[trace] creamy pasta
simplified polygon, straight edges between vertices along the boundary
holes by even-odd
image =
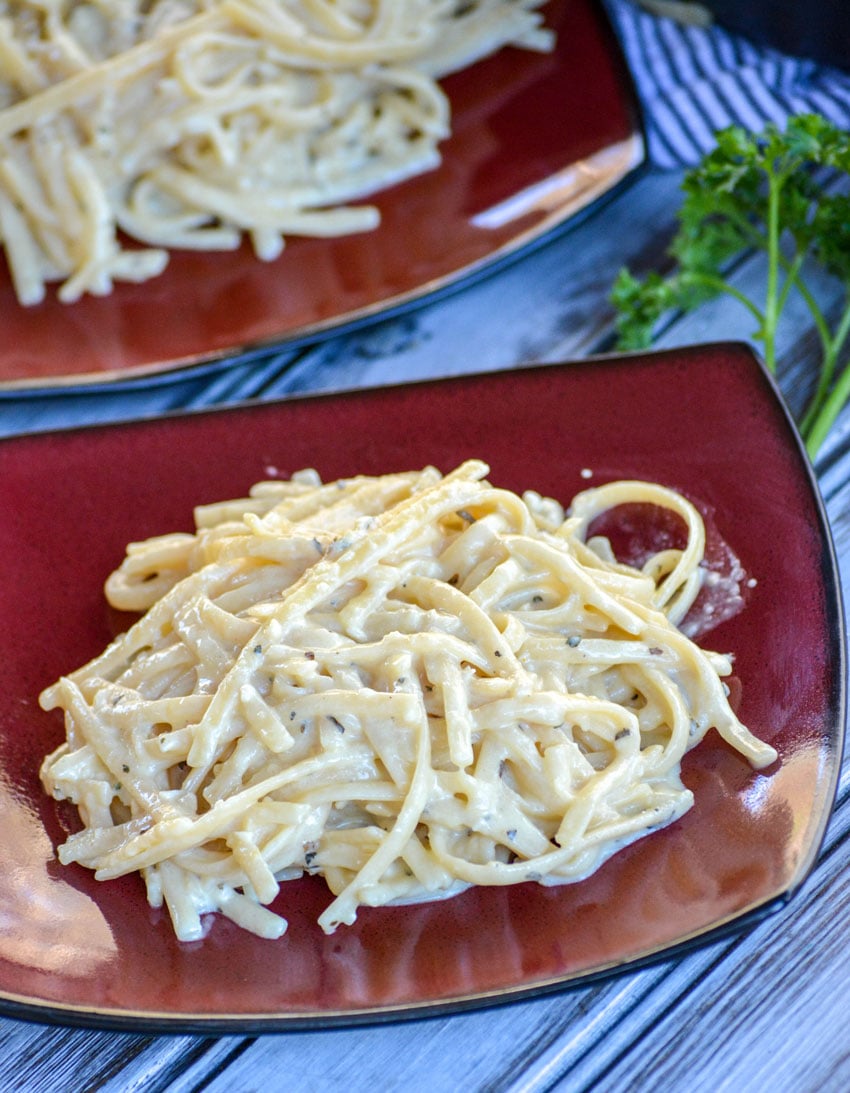
[[[46,791],[76,804],[83,826],[58,849],[62,863],[79,862],[104,880],[139,871],[152,906],[166,905],[180,940],[201,938],[208,913],[218,912],[263,937],[278,937],[286,928],[285,916],[270,907],[284,881],[306,874],[322,875],[334,897],[318,921],[326,932],[353,922],[360,906],[448,897],[470,885],[557,884],[584,879],[621,847],[679,818],[693,803],[680,775],[680,759],[712,728],[757,769],[775,761],[776,752],[744,728],[729,705],[723,678],[732,668],[728,657],[702,650],[678,628],[701,586],[704,529],[698,511],[681,495],[655,484],[628,480],[588,489],[568,509],[531,491],[521,496],[488,483],[486,465],[473,459],[445,476],[434,469],[322,483],[314,471],[257,484],[244,499],[199,507],[195,534],[173,533],[129,545],[124,561],[105,583],[111,605],[145,614],[95,660],[49,687],[40,698],[45,709],[64,709],[67,739],[42,765]],[[687,527],[687,545],[655,553],[639,570],[618,562],[591,529],[598,514],[633,500],[674,510]]]
[[[230,250],[248,236],[259,259],[271,260],[281,253],[287,235],[332,236],[371,229],[379,222],[375,207],[348,203],[439,163],[438,145],[450,132],[450,107],[437,79],[509,44],[545,51],[552,43],[538,12],[539,0],[0,0],[0,236],[19,301],[27,306],[42,301],[47,283],[60,282],[58,297],[66,302],[110,292],[115,280],[144,281],[165,269],[169,249]]]

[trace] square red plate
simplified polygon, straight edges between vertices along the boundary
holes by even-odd
[[[373,1021],[515,999],[633,966],[774,912],[796,891],[814,863],[833,802],[844,727],[844,640],[836,567],[825,517],[808,463],[771,382],[747,347],[723,344],[643,356],[615,357],[423,384],[322,396],[106,427],[21,437],[0,442],[0,557],[2,561],[0,659],[0,1012],[43,1020],[154,1030],[239,1031]],[[262,941],[218,920],[203,943],[178,944],[164,915],[149,909],[137,877],[99,884],[84,868],[60,867],[53,856],[68,816],[43,794],[37,775],[41,758],[63,738],[61,720],[37,707],[40,688],[97,653],[115,632],[101,588],[129,540],[191,526],[192,505],[242,494],[255,480],[312,465],[326,477],[436,465],[445,471],[471,455],[488,460],[494,483],[517,490],[531,487],[566,501],[589,483],[626,476],[651,478],[684,491],[704,511],[714,552],[724,540],[741,560],[744,609],[706,634],[708,646],[734,654],[742,720],[779,750],[780,763],[758,774],[712,734],[685,759],[684,775],[697,800],[682,820],[621,852],[588,881],[569,886],[471,890],[445,903],[361,911],[355,925],[325,937],[314,920],[331,897],[318,877],[285,884],[276,905],[290,920],[289,932],[278,942]]]
[[[383,220],[376,231],[335,239],[290,238],[281,257],[270,264],[257,261],[249,247],[222,254],[175,252],[164,275],[141,285],[119,284],[111,295],[63,306],[52,291],[45,303],[29,309],[19,306],[0,255],[0,388],[40,388],[93,383],[154,374],[228,356],[253,347],[306,340],[398,310],[507,260],[573,218],[630,176],[644,161],[644,144],[633,85],[599,0],[552,0],[544,10],[546,21],[558,34],[556,51],[548,54],[509,48],[443,81],[452,105],[452,135],[441,147],[441,167],[383,192],[374,199]]]

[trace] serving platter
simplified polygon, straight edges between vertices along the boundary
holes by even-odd
[[[377,230],[339,239],[289,239],[281,257],[270,264],[256,260],[249,248],[218,254],[175,252],[164,275],[140,285],[119,284],[111,295],[63,306],[52,293],[40,306],[24,308],[17,303],[5,265],[0,258],[0,391],[85,385],[156,375],[219,360],[268,345],[296,344],[406,308],[497,266],[578,217],[634,174],[646,158],[634,88],[599,0],[551,0],[545,11],[546,22],[558,33],[556,50],[549,55],[509,48],[444,81],[453,110],[452,136],[442,145],[442,166],[376,196],[382,222]]]
[[[261,1031],[399,1019],[513,1000],[624,971],[748,925],[783,908],[813,868],[834,798],[845,722],[845,650],[838,577],[828,527],[809,464],[772,382],[747,346],[720,344],[284,401],[79,430],[21,436],[0,442],[0,556],[2,560],[0,661],[0,1013],[45,1021],[152,1031]],[[590,879],[570,886],[473,889],[442,903],[360,910],[356,924],[326,937],[315,920],[331,897],[319,877],[287,883],[274,905],[291,923],[280,941],[263,941],[216,920],[203,942],[177,943],[164,913],[149,909],[138,877],[98,883],[86,869],[58,865],[54,850],[76,822],[73,811],[46,797],[37,778],[41,758],[65,737],[61,719],[38,708],[39,690],[99,651],[127,621],[108,611],[101,586],[130,541],[165,531],[190,529],[193,505],[243,494],[254,481],[314,465],[325,478],[436,465],[445,471],[473,455],[487,460],[493,483],[520,491],[528,487],[566,501],[587,485],[624,477],[648,478],[679,489],[701,508],[708,531],[708,564],[734,581],[741,610],[717,615],[702,644],[735,655],[731,691],[743,722],[779,750],[779,763],[756,773],[712,733],[686,757],[683,772],[697,803],[680,821],[616,854]]]

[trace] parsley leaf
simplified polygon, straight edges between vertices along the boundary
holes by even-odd
[[[724,293],[736,298],[755,319],[754,338],[762,343],[766,366],[775,373],[778,323],[791,292],[798,292],[809,309],[821,343],[821,361],[817,387],[799,424],[810,455],[815,455],[850,394],[850,361],[839,362],[850,332],[850,197],[831,186],[839,176],[850,176],[850,134],[815,113],[790,117],[784,132],[771,123],[758,135],[735,125],[716,134],[716,146],[682,180],[683,199],[676,233],[668,249],[675,268],[667,275],[652,271],[642,280],[623,268],[616,279],[610,297],[617,311],[618,344],[621,349],[639,349],[650,345],[659,321],[666,313],[691,310]],[[767,272],[764,299],[752,300],[731,284],[724,272],[736,258],[757,249],[767,253]],[[843,311],[831,327],[806,281],[806,272],[814,262],[843,283]]]

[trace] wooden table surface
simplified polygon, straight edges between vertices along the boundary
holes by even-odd
[[[785,910],[744,934],[654,966],[539,999],[484,1010],[393,1025],[241,1037],[158,1036],[47,1027],[0,1018],[0,1089],[41,1091],[259,1091],[420,1091],[667,1090],[800,1092],[850,1089],[850,946],[850,859],[848,781],[845,767],[821,859],[806,885]],[[579,357],[612,348],[612,315],[606,293],[622,263],[641,270],[659,261],[673,227],[680,178],[674,174],[648,172],[579,224],[494,275],[407,314],[315,346],[134,390],[0,397],[0,436],[44,428],[315,390],[379,384]],[[850,412],[843,413],[816,466],[846,587],[850,582]],[[749,336],[751,322],[735,305],[723,302],[671,324],[658,344],[668,346]],[[780,385],[792,407],[799,406],[816,344],[803,313],[787,324],[780,354]],[[741,285],[757,282],[765,273],[758,259],[742,262],[734,275]],[[835,290],[824,282],[820,294],[829,307]]]

